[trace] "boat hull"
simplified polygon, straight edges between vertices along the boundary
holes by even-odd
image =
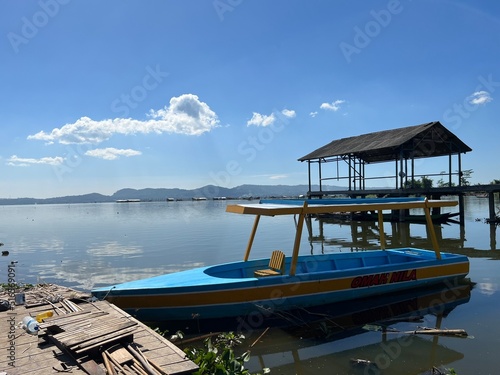
[[[93,295],[100,299],[107,299],[137,318],[147,321],[187,320],[195,317],[201,319],[242,316],[253,314],[267,315],[280,311],[320,305],[448,282],[465,277],[470,269],[467,257],[461,255],[442,253],[442,259],[436,259],[434,251],[407,248],[403,249],[299,256],[295,275],[289,276],[290,259],[287,258],[284,275],[256,278],[252,273],[257,269],[266,267],[268,259],[237,262],[207,267],[130,282],[93,290]]]

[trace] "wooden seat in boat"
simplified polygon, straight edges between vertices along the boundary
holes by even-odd
[[[257,277],[269,276],[282,275],[284,271],[285,261],[285,255],[282,251],[278,250],[274,250],[271,256],[268,269],[258,270],[254,271],[254,276]]]

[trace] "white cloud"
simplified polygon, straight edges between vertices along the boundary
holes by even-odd
[[[253,115],[251,119],[247,122],[247,126],[252,126],[250,125],[266,127],[273,124],[276,119],[274,115],[274,113],[268,116],[253,112]]]
[[[82,143],[91,143],[96,144],[109,139],[115,134],[130,135],[141,133],[143,134],[154,133],[160,134],[165,133],[172,133],[190,135],[200,135],[219,126],[219,120],[215,112],[205,103],[199,100],[198,96],[191,94],[184,94],[178,97],[171,98],[169,105],[157,111],[151,110],[148,115],[151,119],[145,120],[138,120],[130,118],[120,118],[100,120],[93,120],[88,117],[82,117],[72,124],[67,124],[59,128],[55,128],[49,133],[42,131],[27,138],[31,140],[41,140],[51,143],[58,142],[63,144]]]
[[[296,116],[296,112],[293,110],[285,109],[280,112],[286,117],[291,118],[295,118]]]
[[[277,180],[287,178],[289,177],[286,175],[273,175],[269,177],[272,180]]]
[[[316,115],[319,113],[316,111],[312,112],[311,111],[309,115],[313,118],[317,116]]]
[[[33,158],[21,158],[15,155],[14,155],[7,159],[7,165],[12,166],[21,167],[25,167],[36,164],[42,164],[55,166],[60,165],[64,162],[64,157],[45,157],[37,159]]]
[[[321,109],[335,111],[335,112],[339,110],[341,104],[345,103],[345,100],[335,100],[334,102],[330,103],[322,103],[320,106]]]
[[[251,119],[247,121],[247,126],[253,126],[251,125],[266,127],[272,125],[276,121],[276,117],[274,113],[273,113],[269,115],[265,115],[255,112],[254,111]],[[295,118],[297,113],[293,110],[287,109],[283,109],[280,114],[288,118]]]
[[[467,98],[468,102],[473,105],[482,105],[487,103],[493,100],[491,97],[489,92],[485,91],[478,91],[476,92],[475,92]]]
[[[113,160],[117,159],[121,156],[129,157],[143,154],[139,151],[128,149],[104,148],[102,149],[96,149],[85,152],[85,155],[93,157],[100,158],[106,160]]]

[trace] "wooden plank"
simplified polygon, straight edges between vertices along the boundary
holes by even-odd
[[[102,368],[92,359],[89,359],[79,362],[80,367],[90,375],[106,375],[106,371]]]
[[[70,337],[75,336],[79,334],[92,332],[100,330],[105,329],[109,330],[123,322],[128,322],[128,319],[118,318],[108,319],[105,322],[97,320],[95,321],[88,321],[84,326],[80,323],[76,325],[67,326],[63,326],[64,332],[55,333],[53,336],[57,338],[58,340],[63,341]]]
[[[116,335],[121,330],[138,325],[134,322],[126,322],[119,325],[115,325],[106,329],[105,330],[103,326],[97,327],[94,329],[81,332],[73,336],[67,337],[63,340],[59,340],[64,345],[70,347],[74,345],[82,343],[89,340],[97,339],[100,337],[108,336],[114,334]]]
[[[64,332],[57,333],[60,337],[64,337],[65,335],[69,335],[73,332],[84,331],[88,330],[92,328],[93,329],[100,326],[111,326],[119,324],[124,321],[128,321],[128,319],[120,317],[107,317],[107,316],[100,319],[89,319],[82,321],[74,322],[70,324],[66,324],[59,326]]]
[[[62,328],[67,325],[72,324],[79,323],[79,322],[91,319],[95,319],[109,314],[110,313],[98,311],[100,312],[84,311],[80,311],[82,312],[68,313],[68,314],[50,318],[40,325],[40,328],[47,328],[56,325]]]
[[[119,347],[114,349],[112,348],[107,351],[112,358],[114,359],[121,365],[129,361],[133,361],[133,356],[125,347],[121,346]]]
[[[44,322],[39,325],[40,329],[45,329],[47,328],[55,325],[64,323],[65,321],[69,321],[79,319],[86,319],[89,313],[90,314],[92,313],[89,311],[82,311],[80,312],[74,313],[70,313],[63,315],[55,315],[51,317],[44,320]]]
[[[105,345],[115,341],[124,339],[129,336],[132,336],[133,332],[138,328],[135,327],[130,327],[124,330],[123,330],[118,334],[108,335],[110,336],[101,337],[98,339],[79,344],[71,348],[78,354],[96,347]]]

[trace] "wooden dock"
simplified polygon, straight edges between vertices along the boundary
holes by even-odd
[[[11,296],[0,295],[0,299],[11,301],[11,308],[0,313],[0,374],[3,370],[7,375],[48,374],[90,374],[94,375],[119,374],[161,375],[166,374],[189,374],[197,370],[197,366],[187,359],[183,351],[142,323],[112,304],[105,301],[89,302],[85,295],[69,289],[49,285],[37,287],[25,293],[25,305],[14,305]],[[21,325],[24,318],[30,316],[34,318],[43,313],[52,313],[51,317],[45,318],[39,325],[39,330],[33,334],[28,333]],[[34,293],[39,297],[33,298]]]

